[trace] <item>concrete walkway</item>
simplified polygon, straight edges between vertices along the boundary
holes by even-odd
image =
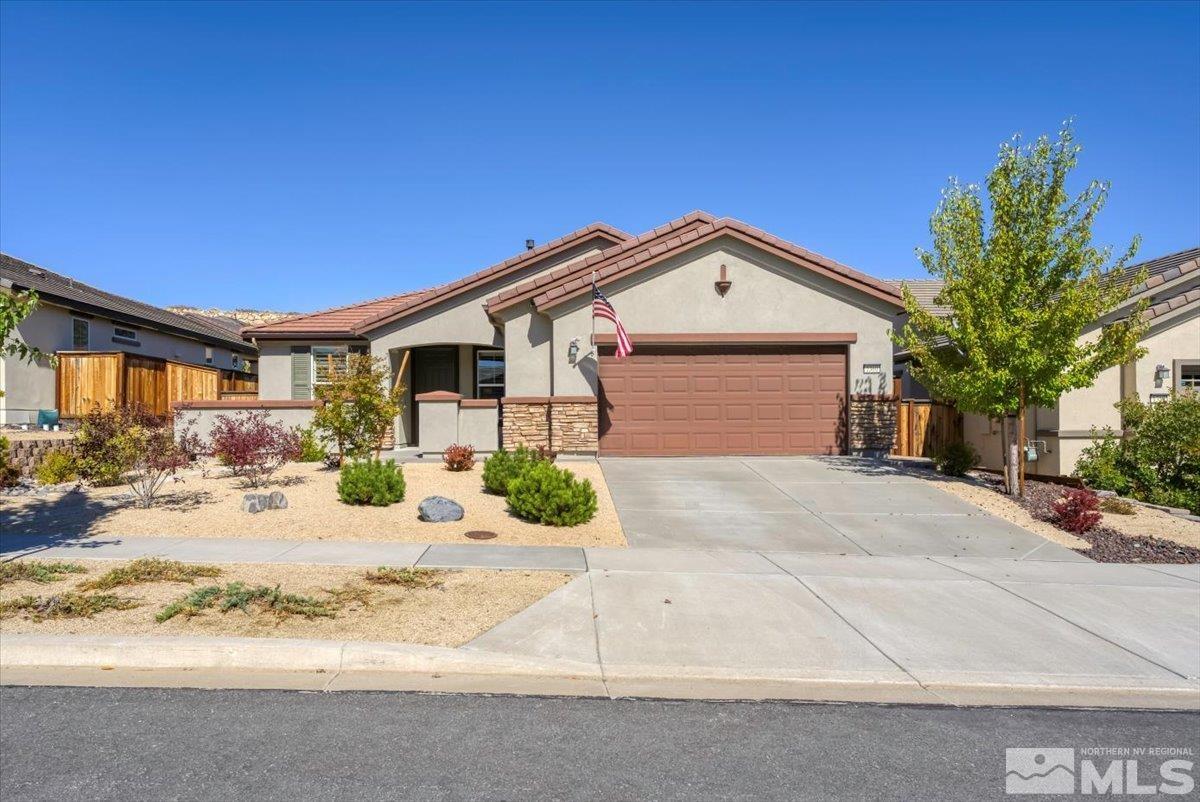
[[[647,547],[916,556],[1034,557],[1038,559],[1065,560],[1077,557],[1071,551],[934,487],[926,480],[939,478],[934,473],[913,471],[897,463],[848,457],[741,457],[737,458],[601,458],[600,463],[629,544],[633,548]]]

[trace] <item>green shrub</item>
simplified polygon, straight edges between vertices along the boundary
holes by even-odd
[[[523,470],[532,464],[539,461],[537,453],[523,446],[519,446],[515,451],[510,452],[502,448],[493,453],[484,463],[483,478],[485,489],[492,494],[501,495],[506,495],[508,491],[508,483],[521,474]]]
[[[403,500],[405,493],[405,482],[402,469],[390,459],[385,462],[377,460],[366,460],[344,463],[341,468],[338,489],[339,497],[343,503],[358,505],[386,506]]]
[[[78,470],[77,461],[73,453],[64,449],[55,449],[47,453],[34,472],[36,478],[41,484],[52,485],[72,481],[78,478]]]
[[[219,576],[222,571],[215,566],[199,564],[186,564],[182,562],[154,557],[136,559],[124,566],[112,569],[99,577],[79,584],[78,588],[82,590],[110,590],[117,587],[158,582],[175,582],[192,584],[196,578],[209,578]]]
[[[1193,514],[1200,514],[1200,393],[1185,392],[1171,395],[1168,400],[1152,404],[1145,404],[1132,397],[1118,403],[1126,435],[1120,440],[1110,431],[1084,451],[1075,468],[1075,473],[1091,487],[1111,490],[1149,503],[1189,509]]]
[[[37,597],[26,595],[10,601],[0,602],[0,617],[5,617],[19,613],[24,613],[35,622],[50,619],[81,618],[91,618],[98,613],[108,610],[126,610],[138,607],[139,603],[136,599],[121,597],[111,594],[84,594],[72,591],[45,597]]]
[[[9,454],[10,442],[6,437],[0,436],[0,488],[5,488],[15,486],[20,478],[20,469],[9,463]]]
[[[265,586],[250,587],[241,582],[232,582],[223,587],[214,585],[200,588],[165,606],[154,618],[160,624],[179,615],[189,618],[215,606],[224,614],[235,609],[249,614],[255,611],[271,613],[281,619],[293,615],[299,615],[309,619],[320,617],[335,617],[335,610],[331,604],[311,597],[282,592],[278,585],[273,588]]]
[[[573,526],[587,522],[595,515],[597,508],[597,496],[589,480],[579,481],[570,471],[556,467],[548,461],[537,461],[527,466],[508,484],[507,499],[510,508],[515,514],[524,519],[554,526]]]
[[[1102,438],[1093,441],[1091,445],[1083,449],[1075,467],[1074,475],[1083,480],[1088,487],[1099,490],[1108,490],[1127,496],[1131,491],[1131,483],[1121,469],[1122,447],[1120,441],[1111,430],[1106,430]]]
[[[964,442],[954,442],[943,447],[934,454],[932,460],[936,469],[944,475],[953,476],[963,476],[979,463],[979,454],[973,446]]]
[[[300,455],[297,461],[306,463],[317,462],[323,462],[328,458],[328,453],[318,436],[313,426],[296,428],[299,437],[300,449]]]
[[[59,561],[13,560],[12,561],[0,563],[0,585],[21,581],[29,581],[41,584],[64,580],[66,574],[81,573],[86,573],[86,568],[76,563]]]
[[[161,430],[163,423],[143,406],[135,405],[104,410],[97,405],[81,419],[80,428],[73,442],[77,453],[80,474],[95,486],[109,486],[121,484],[126,473],[134,468],[144,446],[142,433]]]

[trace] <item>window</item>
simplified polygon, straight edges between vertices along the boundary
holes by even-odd
[[[238,354],[233,354],[231,360],[233,369],[237,370],[240,366],[240,360]]]
[[[114,341],[122,341],[137,345],[137,340],[138,334],[135,329],[118,326],[114,328]]]
[[[499,399],[504,395],[505,379],[505,360],[503,351],[479,351],[476,355],[476,397],[482,399]]]
[[[312,346],[313,384],[324,384],[329,382],[331,367],[335,370],[343,371],[347,370],[349,350],[347,346]]]
[[[88,320],[77,318],[72,318],[72,346],[73,350],[88,350],[90,343],[90,324]]]
[[[213,362],[213,348],[205,346],[205,363],[211,365]]]
[[[1200,393],[1200,361],[1181,361],[1176,361],[1177,389],[1181,391],[1190,391]]]

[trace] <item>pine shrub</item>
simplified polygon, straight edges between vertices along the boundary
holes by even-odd
[[[944,446],[933,455],[933,463],[936,469],[944,475],[960,477],[964,475],[978,464],[979,454],[973,446],[964,442],[954,442]]]
[[[526,467],[508,484],[507,499],[510,509],[518,516],[524,519],[554,526],[573,526],[590,521],[597,511],[597,496],[589,480],[578,480],[570,471],[556,467],[548,461],[536,461]]]
[[[370,459],[345,463],[341,466],[338,487],[338,494],[343,504],[385,506],[404,500],[406,486],[402,470],[391,458],[385,462]]]
[[[484,462],[483,479],[486,491],[498,495],[506,495],[508,491],[508,484],[519,475],[530,465],[539,460],[535,452],[523,446],[519,446],[515,451],[510,452],[501,447]]]

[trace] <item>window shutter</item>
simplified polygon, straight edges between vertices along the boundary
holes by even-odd
[[[312,396],[311,367],[311,348],[307,346],[291,346],[291,399],[296,400],[311,400]]]

